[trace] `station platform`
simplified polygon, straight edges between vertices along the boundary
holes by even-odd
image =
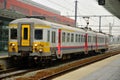
[[[80,68],[76,70],[70,72],[66,74],[65,74],[51,80],[120,80],[120,54],[117,55],[113,56],[108,58],[94,63]]]
[[[8,52],[0,52],[0,59],[3,58],[9,57],[8,56]]]

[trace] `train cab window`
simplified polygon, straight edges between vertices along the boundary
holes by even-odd
[[[43,39],[43,30],[40,29],[36,29],[35,32],[35,39],[39,40]]]
[[[11,29],[10,32],[11,33],[10,38],[13,39],[17,39],[17,29]]]

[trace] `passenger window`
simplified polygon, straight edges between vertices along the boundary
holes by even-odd
[[[63,32],[62,35],[62,42],[65,42],[65,32]]]
[[[49,43],[50,39],[50,31],[48,29],[47,38],[48,36],[47,40]]]
[[[82,35],[81,36],[81,42],[84,42],[83,38],[85,37]]]
[[[67,33],[67,42],[71,41],[70,40],[70,33]]]
[[[76,35],[75,42],[77,42],[77,33]]]
[[[56,42],[56,32],[54,31],[52,31],[52,41],[51,39],[52,43],[54,43]]]
[[[39,40],[43,39],[43,30],[39,29],[41,30],[35,30],[35,39]]]
[[[13,39],[17,39],[17,29],[11,29],[10,31],[11,33],[10,38]]]
[[[74,42],[74,34],[71,34],[71,42]]]
[[[79,37],[78,41],[79,40],[78,42],[80,42],[80,34]]]

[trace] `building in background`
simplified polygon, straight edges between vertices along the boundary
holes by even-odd
[[[53,9],[37,3],[30,0],[0,0],[0,4],[1,4],[0,8],[3,9],[3,8],[14,11],[17,13],[19,13],[29,16],[33,16],[31,15],[38,16],[42,16],[46,17],[46,21],[47,20],[63,24],[67,24],[73,26],[74,26],[74,20],[66,17],[65,16],[61,16],[59,11]]]
[[[27,16],[44,16],[46,20],[62,24],[74,26],[74,20],[66,17],[65,16],[61,16],[59,11],[52,9],[43,5],[37,3],[30,0],[0,0],[0,35],[1,33],[0,38],[0,51],[4,51],[6,50],[7,52],[8,36],[8,31],[7,27],[9,23],[11,20]]]

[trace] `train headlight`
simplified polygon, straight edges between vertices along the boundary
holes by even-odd
[[[16,46],[13,42],[12,45],[12,51],[15,51],[16,50],[15,47]]]
[[[37,44],[33,45],[36,47],[39,45]]]
[[[10,46],[14,47],[17,46],[13,43],[11,43]]]
[[[34,48],[35,52],[38,52],[38,44],[34,44]]]
[[[13,42],[12,44],[13,48],[15,45]]]
[[[39,50],[39,53],[42,53],[43,51],[43,49],[41,47]]]

